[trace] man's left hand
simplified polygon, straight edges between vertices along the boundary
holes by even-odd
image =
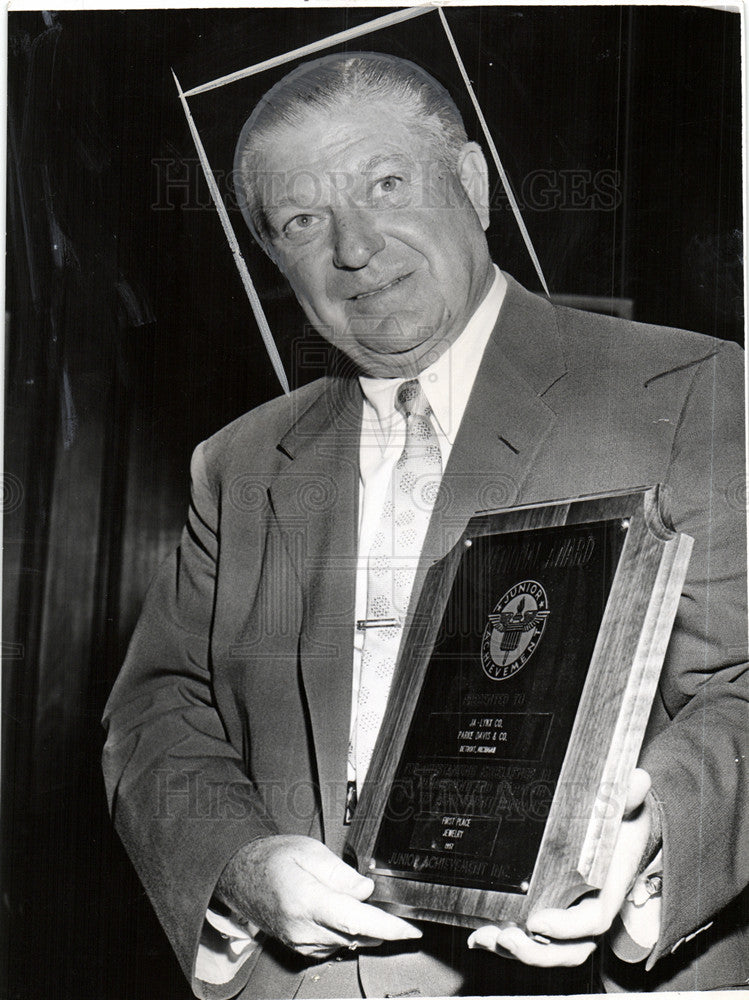
[[[515,925],[480,927],[468,938],[468,947],[492,951],[504,957],[517,959],[527,965],[541,967],[570,967],[582,964],[596,948],[596,939],[608,931],[639,871],[650,834],[651,814],[645,802],[651,783],[648,772],[636,768],[629,783],[624,816],[605,883],[601,890],[584,898],[578,903],[566,909],[545,909],[532,912],[526,923],[526,931]],[[548,943],[533,939],[529,934],[542,936]]]

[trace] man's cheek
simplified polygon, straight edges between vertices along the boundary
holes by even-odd
[[[321,278],[315,275],[313,270],[305,260],[287,255],[284,260],[281,270],[291,286],[292,290],[297,298],[302,304],[309,303],[314,307],[321,306],[325,298],[325,283]]]

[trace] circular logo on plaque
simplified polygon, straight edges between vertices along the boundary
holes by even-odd
[[[505,680],[517,673],[529,660],[541,640],[549,613],[547,595],[542,585],[532,580],[525,580],[514,585],[502,597],[488,617],[488,623],[483,634],[481,646],[481,659],[484,672],[493,680]]]

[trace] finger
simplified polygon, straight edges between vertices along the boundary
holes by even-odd
[[[366,900],[374,890],[374,881],[358,873],[355,869],[336,857],[334,862],[325,873],[325,878],[320,880],[331,889],[337,892],[351,895],[360,900]]]
[[[488,925],[479,928],[470,935],[467,941],[467,945],[469,949],[479,949],[491,951],[505,958],[514,958],[514,956],[499,945],[497,938],[497,933],[501,927],[494,925]]]
[[[299,954],[312,959],[321,960],[329,958],[341,950],[341,945],[334,945],[330,946],[318,944],[309,944],[297,943],[293,942],[286,942],[286,944]]]
[[[585,962],[595,949],[596,943],[590,940],[579,940],[558,944],[553,942],[542,944],[531,939],[518,927],[496,928],[492,947],[476,943],[473,947],[481,947],[499,954],[507,954],[526,965],[545,968],[560,967],[575,967]],[[483,935],[478,941],[489,941],[489,935]]]
[[[325,942],[314,942],[303,940],[286,942],[296,951],[309,958],[324,959],[341,952],[353,952],[367,948],[375,948],[383,944],[382,940],[362,936],[358,938],[346,937],[329,932]]]
[[[630,778],[625,801],[625,816],[633,812],[642,805],[651,787],[651,779],[649,773],[643,769],[639,768],[635,768]]]
[[[309,917],[291,922],[284,937],[285,943],[302,954],[315,958],[327,957],[343,950],[376,947],[382,944],[382,940],[363,934],[356,936],[347,934],[342,931],[333,929],[317,922],[313,918]]]
[[[607,905],[607,901],[597,894],[596,896],[587,897],[568,909],[550,909],[540,910],[530,915],[526,923],[527,932],[562,941],[596,937],[606,932],[617,910]]]
[[[374,881],[361,875],[352,867],[344,862],[330,851],[323,845],[319,844],[319,849],[312,849],[297,861],[303,868],[326,886],[334,891],[354,896],[361,900],[367,899],[374,889]]]
[[[362,902],[350,896],[339,893],[328,892],[321,893],[315,908],[315,920],[323,926],[356,939],[367,937],[389,941],[394,940],[421,938],[422,933],[418,928],[396,916],[378,908]]]
[[[374,948],[384,944],[383,940],[378,938],[372,938],[365,936],[360,936],[356,937],[350,937],[347,943],[348,950],[353,951],[365,948]]]
[[[526,921],[526,928],[529,933],[564,941],[601,936],[608,931],[616,915],[620,910],[631,881],[631,865],[622,860],[618,863],[615,855],[604,887],[597,893],[587,896],[567,909],[544,909],[532,913]]]
[[[299,953],[306,956],[320,959],[328,957],[350,946],[352,939],[348,936],[317,924],[313,920],[297,921],[288,928],[286,934],[281,936],[284,943]]]

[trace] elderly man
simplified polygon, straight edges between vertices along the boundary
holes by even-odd
[[[738,348],[695,334],[634,324],[558,308],[525,291],[491,262],[484,233],[489,224],[487,168],[480,147],[467,140],[459,113],[444,88],[411,63],[372,53],[330,56],[298,67],[265,95],[243,129],[236,152],[245,217],[258,242],[286,276],[311,323],[352,362],[351,371],[332,375],[245,415],[196,449],[192,462],[193,498],[180,548],[155,579],[106,714],[105,772],[114,820],[196,994],[203,997],[394,996],[569,992],[586,988],[563,970],[585,964],[603,934],[603,980],[609,988],[706,988],[746,981],[742,894],[746,881],[746,697],[742,522],[726,488],[742,465],[742,365]],[[398,626],[355,630],[355,620],[406,620],[448,518],[454,537],[499,485],[505,505],[660,483],[669,486],[675,526],[695,537],[694,552],[652,717],[607,885],[569,910],[533,913],[526,926],[466,930],[407,922],[366,902],[373,884],[340,860],[353,795],[365,776],[402,637]],[[424,476],[443,492],[415,498],[409,484]]]

